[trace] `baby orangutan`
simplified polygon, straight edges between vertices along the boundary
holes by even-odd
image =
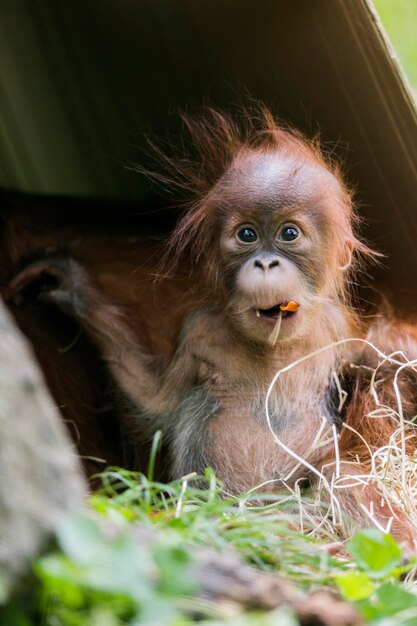
[[[22,271],[11,283],[10,290],[24,299],[28,286],[45,276],[47,280],[37,296],[77,319],[99,349],[130,408],[125,417],[125,431],[140,446],[160,428],[169,447],[169,477],[173,479],[212,466],[228,492],[238,493],[265,482],[266,491],[277,490],[307,477],[314,481],[319,473],[327,486],[333,481],[338,507],[359,524],[371,524],[372,517],[384,528],[392,518],[391,531],[412,549],[414,532],[404,513],[384,499],[366,476],[373,450],[387,443],[399,424],[392,418],[370,420],[365,415],[376,406],[370,392],[369,371],[380,363],[378,354],[364,344],[343,339],[368,336],[385,353],[402,350],[409,356],[417,356],[415,340],[402,329],[393,329],[387,322],[365,330],[350,306],[346,287],[358,256],[372,253],[354,234],[352,199],[336,167],[326,161],[318,147],[295,132],[279,127],[267,112],[243,130],[227,116],[211,109],[197,123],[187,120],[200,159],[196,163],[180,159],[172,179],[195,194],[171,237],[166,258],[174,265],[188,252],[205,283],[200,286],[205,305],[193,312],[184,324],[174,354],[166,366],[158,369],[149,355],[145,354],[120,312],[75,259],[63,256],[39,260]],[[413,369],[398,380],[403,392],[404,420],[415,415],[416,379]],[[379,368],[379,402],[393,405],[392,379],[396,366],[389,361]],[[268,415],[264,401],[275,373],[316,350],[318,354],[282,372],[268,396]],[[350,488],[343,489],[343,474],[349,475]],[[344,405],[340,385],[349,392]]]

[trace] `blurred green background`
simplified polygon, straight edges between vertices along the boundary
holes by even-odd
[[[374,0],[374,4],[404,69],[412,88],[414,95],[417,101],[417,0]]]

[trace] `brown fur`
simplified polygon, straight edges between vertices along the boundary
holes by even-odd
[[[52,201],[53,211],[58,217],[53,221],[44,207],[45,200],[33,200],[18,196],[13,201],[17,208],[12,211],[3,210],[0,238],[0,289],[21,328],[31,341],[56,403],[73,438],[85,467],[87,476],[91,476],[103,470],[108,465],[131,466],[131,453],[119,424],[119,400],[113,393],[113,387],[96,347],[78,325],[52,307],[47,307],[28,294],[19,303],[11,296],[8,284],[12,276],[19,274],[24,266],[57,250],[75,254],[89,273],[96,278],[102,291],[117,307],[124,320],[132,329],[136,341],[140,341],[150,352],[161,355],[161,361],[171,356],[174,340],[177,335],[184,317],[194,305],[187,278],[178,274],[175,278],[155,283],[154,276],[155,265],[164,248],[161,236],[127,234],[123,231],[110,234],[100,232],[96,225],[93,230],[72,225],[72,215],[77,212],[80,203],[76,199],[71,201],[65,211],[61,210],[59,200]],[[96,207],[88,205],[85,211],[93,211]]]
[[[316,142],[308,142],[296,132],[277,126],[267,111],[246,123],[244,131],[228,117],[212,109],[197,121],[187,120],[197,154],[196,162],[184,157],[176,160],[160,155],[175,173],[164,182],[194,193],[170,240],[163,267],[174,274],[187,253],[204,281],[198,295],[207,306],[196,309],[181,331],[175,352],[165,365],[154,361],[138,338],[138,324],[127,319],[115,296],[104,286],[105,277],[92,278],[90,265],[60,256],[39,261],[20,272],[7,287],[12,298],[24,298],[35,277],[53,276],[57,286],[41,292],[38,297],[78,319],[107,363],[108,370],[131,404],[124,416],[124,430],[129,433],[139,454],[136,463],[143,464],[143,442],[161,427],[170,446],[169,476],[174,478],[211,464],[230,492],[239,492],[267,480],[292,483],[309,473],[303,465],[294,470],[295,459],[279,445],[265,423],[264,397],[275,373],[306,354],[347,338],[369,336],[381,349],[391,352],[404,345],[410,357],[417,356],[417,344],[409,331],[402,332],[381,323],[367,330],[349,304],[349,284],[361,257],[372,253],[356,236],[352,196],[334,165],[324,158]],[[350,394],[343,420],[365,438],[372,450],[385,443],[398,425],[387,420],[369,420],[366,415],[373,406],[362,367],[378,365],[371,351],[348,343],[327,350],[282,374],[270,395],[271,426],[282,443],[330,478],[335,453],[331,444],[311,449],[324,416],[328,432],[341,421],[333,402],[333,373],[349,382]],[[390,515],[372,485],[352,488],[340,497],[345,511],[360,523],[366,523],[360,505],[372,501],[382,522]],[[365,472],[369,451],[356,434],[343,427],[339,443],[342,467],[348,467],[352,458],[358,458]],[[267,344],[272,327],[267,310],[293,299],[302,305],[295,316],[284,319],[276,346]],[[417,413],[414,371],[401,378],[408,418]],[[403,514],[395,510],[394,535],[412,545],[412,530]],[[394,367],[386,364],[382,369],[382,400],[392,404],[391,380]],[[247,225],[256,232],[256,242],[241,242],[238,230]],[[299,229],[295,242],[282,239],[283,228],[288,224]],[[257,309],[262,310],[261,321],[254,315]]]

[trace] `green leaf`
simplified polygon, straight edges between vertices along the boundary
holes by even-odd
[[[345,575],[336,577],[336,581],[343,595],[347,600],[356,601],[368,598],[375,590],[375,586],[371,581],[366,573],[352,571]]]
[[[191,578],[189,572],[192,561],[191,557],[184,547],[178,544],[178,538],[174,536],[170,537],[168,536],[161,540],[154,547],[153,554],[158,570],[160,588],[165,594],[174,596],[184,594],[191,594],[197,591],[197,587],[196,581]]]
[[[68,558],[68,567],[79,567],[78,583],[88,588],[110,593],[123,593],[134,599],[143,598],[150,583],[143,583],[148,579],[149,559],[141,550],[139,544],[130,536],[121,532],[117,534],[106,534],[98,521],[83,515],[78,515],[67,519],[58,532],[58,541],[61,549]],[[49,573],[53,574],[51,568],[66,567],[64,559],[61,564],[58,560],[49,564]],[[65,579],[65,573],[57,570],[53,572],[56,577]]]
[[[96,559],[87,567],[85,567],[85,584],[101,591],[107,591],[111,593],[126,593],[132,598],[138,598],[144,595],[147,587],[144,583],[145,578],[144,565],[146,565],[146,561],[138,546],[129,536],[121,536],[116,538],[111,545],[104,545],[100,552],[96,552]]]
[[[4,604],[8,600],[10,593],[10,586],[11,588],[10,582],[6,574],[6,569],[2,567],[1,569],[0,567],[0,606]]]
[[[63,552],[70,558],[76,562],[82,564],[88,564],[95,560],[102,549],[103,544],[102,531],[99,524],[96,520],[80,514],[67,518],[59,529],[58,536],[58,542]]]
[[[391,535],[383,533],[375,529],[367,529],[355,535],[347,545],[348,550],[355,558],[360,569],[364,570],[371,578],[380,579],[388,577],[393,571],[402,562],[402,553],[400,548]]]
[[[417,596],[398,584],[382,583],[372,598],[359,603],[363,617],[371,624],[377,626],[416,626],[417,622]]]
[[[395,615],[400,612],[411,609],[415,609],[414,619],[416,620],[414,623],[417,623],[417,597],[416,595],[397,585],[385,583],[377,590],[377,597],[384,609],[384,614],[389,615]]]

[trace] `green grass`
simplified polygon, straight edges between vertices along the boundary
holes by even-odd
[[[417,4],[416,0],[374,0],[374,4],[380,16],[382,22],[387,32],[407,76],[415,95],[417,96]]]
[[[104,489],[88,498],[88,511],[65,520],[57,536],[57,545],[34,563],[35,582],[24,599],[0,612],[0,623],[9,626],[27,626],[32,623],[47,626],[112,626],[150,624],[161,626],[179,626],[191,623],[190,614],[198,612],[203,625],[223,624],[233,626],[295,626],[299,623],[287,607],[268,613],[229,614],[231,609],[198,597],[198,587],[189,572],[197,550],[202,546],[223,552],[227,548],[234,548],[243,559],[261,570],[276,572],[290,580],[304,593],[325,587],[333,589],[355,605],[371,626],[411,626],[417,624],[417,597],[412,584],[399,581],[413,565],[402,565],[401,551],[392,538],[374,530],[366,530],[356,535],[347,545],[352,558],[345,560],[332,558],[322,549],[321,542],[335,539],[324,531],[318,540],[293,530],[298,514],[284,497],[275,495],[275,502],[253,502],[247,497],[225,498],[213,474],[207,472],[208,488],[199,487],[193,478],[164,485],[149,481],[145,476],[114,469],[103,475]],[[151,543],[135,536],[133,529],[139,527],[142,533],[151,533],[154,539]]]

